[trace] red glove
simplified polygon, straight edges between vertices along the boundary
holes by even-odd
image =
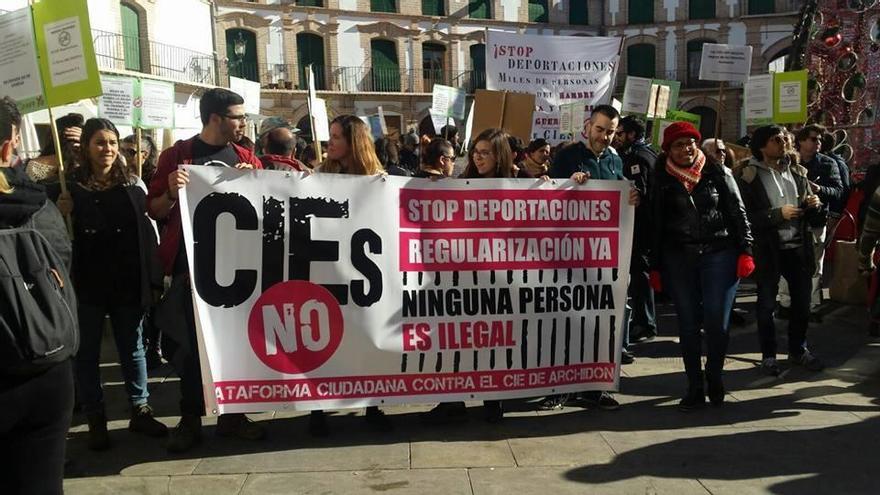
[[[737,278],[746,278],[754,272],[755,268],[754,260],[752,256],[744,253],[739,256],[737,263]]]
[[[656,270],[652,270],[649,275],[649,284],[652,289],[657,293],[662,293],[662,284],[660,272]]]

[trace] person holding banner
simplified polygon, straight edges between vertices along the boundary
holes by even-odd
[[[729,316],[734,302],[739,279],[750,275],[754,268],[754,261],[751,254],[752,236],[744,205],[734,178],[730,171],[716,162],[709,162],[699,148],[700,134],[692,124],[685,122],[674,122],[663,132],[663,153],[658,157],[651,194],[652,238],[650,282],[655,291],[668,291],[676,307],[681,348],[688,384],[687,393],[678,405],[681,411],[691,411],[705,407],[705,380],[711,405],[722,406],[725,394],[722,375],[729,339]],[[701,365],[702,344],[701,329],[705,332],[708,348],[705,377]]]
[[[330,129],[330,138],[327,148],[327,159],[316,171],[320,173],[334,173],[358,175],[379,175],[385,172],[376,154],[370,130],[367,126],[359,117],[352,115],[340,115],[331,122]],[[365,420],[370,426],[378,431],[386,432],[392,430],[393,426],[388,417],[376,406],[371,406],[366,408]],[[313,410],[310,415],[309,433],[315,436],[329,436],[329,428],[326,422],[326,416],[322,410]]]
[[[88,447],[93,450],[104,450],[110,447],[99,367],[101,346],[105,317],[109,315],[131,409],[130,431],[158,438],[167,434],[165,425],[155,420],[148,404],[147,370],[143,337],[143,320],[147,309],[152,305],[154,288],[161,287],[161,277],[156,260],[156,243],[155,232],[146,213],[146,188],[137,176],[131,173],[119,151],[119,133],[110,120],[93,118],[87,121],[83,129],[80,153],[80,167],[75,170],[67,194],[59,195],[58,204],[62,212],[73,217],[73,278],[77,294],[81,344],[76,360],[76,376],[81,405],[88,419],[89,432]]]
[[[514,153],[510,146],[510,136],[506,131],[496,128],[491,128],[485,130],[475,138],[473,147],[469,154],[469,160],[465,169],[459,177],[464,178],[534,178],[526,170],[515,167],[514,158]]]
[[[827,213],[817,195],[813,192],[807,169],[797,163],[796,157],[787,153],[783,128],[776,125],[760,127],[754,132],[750,145],[754,157],[740,170],[737,178],[754,232],[757,288],[757,320],[762,356],[761,370],[767,375],[778,376],[781,371],[776,358],[777,349],[774,316],[778,287],[781,277],[787,281],[791,300],[791,309],[788,333],[789,363],[801,365],[811,371],[821,371],[825,365],[807,348],[806,335],[809,322],[809,310],[812,286],[811,279],[816,267],[816,258],[814,254],[813,229],[825,226]]]
[[[165,274],[173,276],[171,285],[156,310],[156,319],[166,337],[165,346],[167,350],[169,340],[174,341],[178,348],[174,356],[166,355],[175,366],[181,379],[181,421],[172,432],[167,448],[172,452],[184,452],[201,442],[201,418],[205,413],[200,360],[198,353],[188,265],[182,230],[180,209],[178,203],[180,191],[189,181],[188,172],[179,168],[180,164],[231,167],[242,169],[262,168],[260,161],[252,152],[234,144],[238,136],[241,123],[247,119],[242,97],[226,89],[214,88],[205,92],[200,101],[200,116],[203,126],[200,133],[163,151],[159,158],[158,167],[149,187],[148,204],[150,216],[157,221],[166,221],[159,248],[159,256]],[[216,433],[220,436],[231,436],[251,440],[259,440],[265,436],[264,427],[248,419],[244,414],[225,414],[218,417]]]
[[[421,157],[422,161],[420,168],[413,175],[413,177],[420,178],[438,178],[451,177],[453,173],[455,164],[455,152],[452,143],[442,138],[435,138],[428,143],[423,149]]]

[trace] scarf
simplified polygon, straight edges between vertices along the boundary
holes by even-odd
[[[20,226],[29,220],[31,216],[39,210],[47,200],[47,196],[43,187],[31,181],[21,167],[2,167],[0,173],[4,174],[7,181],[13,188],[12,192],[0,195],[0,228],[12,228]]]
[[[521,164],[524,169],[534,177],[539,177],[548,173],[549,168],[548,163],[541,165],[532,160],[527,154]]]
[[[694,163],[691,167],[685,168],[677,166],[668,155],[666,161],[666,171],[672,176],[682,183],[690,195],[701,179],[701,173],[706,161],[705,155],[698,148]]]

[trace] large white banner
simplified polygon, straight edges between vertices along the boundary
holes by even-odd
[[[191,181],[181,196],[185,240],[193,284],[207,400],[219,413],[345,407],[399,403],[516,398],[577,391],[617,389],[619,378],[619,360],[634,209],[627,204],[629,183],[593,181],[582,187],[568,181],[558,185],[534,180],[444,180],[316,174],[311,176],[272,171],[244,171],[221,167],[188,166]]]
[[[611,100],[620,57],[622,38],[536,35],[527,35],[494,31],[489,30],[487,36],[487,89],[536,94],[537,108],[533,118],[532,138],[545,138],[553,144],[569,140],[573,136],[560,132],[559,105],[581,100],[588,101],[585,115],[589,116],[592,107],[601,104],[608,104]]]

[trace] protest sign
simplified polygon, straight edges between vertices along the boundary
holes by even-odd
[[[135,112],[135,98],[138,82],[136,78],[117,77],[102,75],[101,82],[103,94],[98,100],[98,116],[109,120],[118,126],[130,126],[135,127],[137,123]]]
[[[140,104],[138,127],[147,129],[166,128],[174,128],[175,93],[173,84],[157,81],[142,79],[139,86],[139,96],[138,100]]]
[[[206,397],[218,414],[279,409],[313,409],[387,404],[518,398],[590,390],[613,390],[618,386],[622,331],[632,236],[633,208],[626,203],[630,185],[624,181],[592,181],[581,187],[570,181],[557,185],[532,180],[430,181],[412,178],[323,174],[309,176],[186,165],[191,181],[181,193],[181,211],[199,333]]]
[[[489,128],[502,128],[512,135],[518,137],[527,143],[531,141],[533,123],[531,119],[527,119],[526,115],[532,115],[535,107],[535,98],[534,94],[514,93],[503,91],[479,90],[475,91],[473,130],[474,134],[478,134]]]
[[[629,76],[626,81],[623,98],[621,113],[643,115],[650,119],[655,118],[665,118],[667,111],[676,109],[680,88],[680,82],[676,81],[635,77]]]
[[[465,90],[437,84],[433,85],[432,100],[432,111],[438,114],[451,118],[464,119],[466,110],[466,92]]]
[[[807,122],[807,87],[808,75],[806,70],[797,71],[777,73],[773,74],[773,119],[775,123],[782,124]]]
[[[100,95],[102,91],[100,78],[92,42],[87,0],[43,0],[33,5],[33,18],[36,44],[44,92],[48,106],[57,106]]]
[[[751,70],[752,46],[743,46],[709,43],[703,43],[699,79],[709,81],[744,82],[748,80]]]
[[[260,115],[260,102],[261,92],[260,83],[236,77],[230,76],[229,80],[230,90],[240,95],[244,99],[245,113],[252,115]]]
[[[753,76],[744,84],[744,110],[746,125],[765,125],[773,122],[773,74]]]
[[[433,108],[428,110],[429,111],[433,126],[435,135],[442,137],[442,131],[443,127],[449,123],[449,118],[445,114],[436,112],[435,112]]]
[[[531,131],[525,142],[538,138],[543,138],[554,144],[566,141],[572,136],[560,133],[559,114],[560,105],[580,100],[588,100],[590,108],[610,102],[619,62],[622,38],[596,37],[531,35],[493,31],[487,31],[487,53],[486,68],[488,89],[514,91],[535,95],[537,108],[534,114]],[[521,114],[517,117],[521,119],[526,116]]]
[[[567,103],[560,106],[560,131],[566,135],[576,136],[583,131],[586,118],[586,108],[590,102],[581,100],[571,103]]]
[[[465,150],[470,149],[470,142],[473,135],[473,125],[475,106],[475,101],[471,101],[470,107],[467,118],[465,124],[465,132],[462,144]]]
[[[0,60],[0,94],[11,97],[16,103],[21,113],[25,114],[40,110],[46,107],[38,64],[31,7],[27,7],[0,16],[0,53],[4,54]]]
[[[636,114],[643,115],[647,114],[649,104],[651,97],[652,79],[632,76],[628,76],[625,85],[622,103],[622,112],[628,114]]]
[[[315,98],[310,101],[310,108],[312,113],[314,133],[314,136],[317,141],[329,141],[330,137],[329,125],[329,121],[325,99]]]

